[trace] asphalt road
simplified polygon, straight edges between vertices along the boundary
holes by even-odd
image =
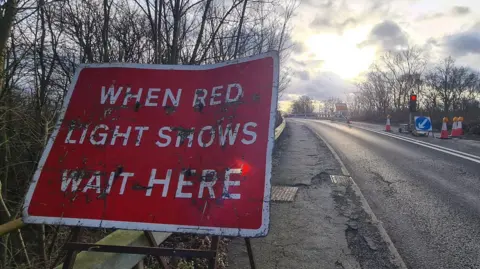
[[[480,157],[476,158],[471,155],[480,155],[480,152],[469,152],[470,157],[462,158],[463,154],[450,155],[448,149],[442,151],[385,135],[354,127],[349,127],[344,124],[325,121],[297,119],[288,119],[305,123],[326,140],[335,150],[358,185],[376,216],[381,221],[406,264],[410,268],[450,268],[455,269],[480,268]]]

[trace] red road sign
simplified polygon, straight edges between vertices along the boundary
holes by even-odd
[[[342,103],[336,103],[335,106],[335,110],[338,111],[344,111],[348,110],[347,105],[348,104]]]
[[[193,66],[181,66],[126,64],[90,64],[78,69],[64,103],[60,118],[44,152],[27,195],[23,215],[25,223],[39,223],[158,231],[181,232],[253,237],[267,235],[269,220],[270,181],[279,67],[277,53],[269,53],[215,65]]]

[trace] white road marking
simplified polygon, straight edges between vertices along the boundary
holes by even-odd
[[[417,140],[393,134],[386,132],[358,126],[359,125],[354,125],[355,128],[357,128],[383,135],[391,137],[418,145],[435,150],[454,156],[458,157],[475,162],[480,164],[480,156],[470,154],[456,150],[441,146],[422,141]]]
[[[418,144],[422,144],[429,147],[434,147],[443,150],[447,150],[450,154],[450,152],[462,155],[480,160],[480,156],[475,155],[463,152],[445,147],[438,145],[410,138],[401,136],[394,134],[383,132],[377,130],[361,127],[355,126],[358,128],[370,131],[388,136],[400,139],[401,140],[407,141]]]

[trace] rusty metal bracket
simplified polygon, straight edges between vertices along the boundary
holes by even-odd
[[[204,258],[208,259],[209,269],[216,269],[218,247],[220,239],[220,236],[212,236],[211,246],[209,250],[183,249],[158,247],[156,244],[152,233],[147,231],[144,232],[146,238],[149,243],[149,247],[130,246],[106,245],[87,243],[81,243],[77,242],[80,236],[80,227],[75,227],[72,230],[69,242],[64,245],[64,250],[67,250],[67,255],[63,264],[63,269],[72,269],[75,262],[76,254],[81,251],[102,252],[116,253],[137,254],[150,255],[156,257],[158,261],[164,269],[171,269],[164,257],[174,257],[197,258]]]
[[[177,257],[202,258],[211,258],[216,256],[216,252],[209,250],[176,249],[172,248],[150,247],[128,246],[106,245],[93,244],[89,243],[83,243],[73,242],[66,245],[65,248],[66,250],[75,251],[82,251],[105,252],[118,253],[139,254],[150,255],[154,256]]]
[[[165,257],[205,258],[208,259],[208,269],[216,269],[219,243],[221,238],[220,236],[212,236],[211,246],[209,250],[183,249],[158,247],[152,232],[144,231],[145,236],[150,246],[151,247],[130,246],[108,245],[85,243],[79,243],[81,232],[81,226],[72,228],[68,242],[64,245],[63,249],[67,251],[67,254],[62,269],[72,269],[78,252],[82,251],[101,252],[150,255],[156,257],[158,261],[164,269],[171,269]],[[251,269],[256,269],[250,238],[244,238]]]

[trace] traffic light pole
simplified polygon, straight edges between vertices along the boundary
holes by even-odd
[[[411,133],[415,127],[412,125],[412,112],[416,112],[417,111],[416,108],[417,95],[412,91],[410,95],[409,108],[409,129]]]
[[[409,112],[409,130],[412,131],[413,130],[412,121],[412,112]]]

